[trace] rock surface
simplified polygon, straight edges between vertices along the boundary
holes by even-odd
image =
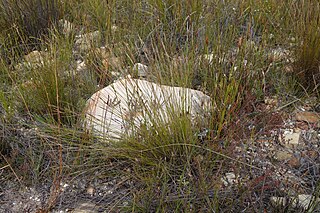
[[[135,63],[133,67],[134,71],[136,71],[139,78],[146,78],[148,73],[148,66],[145,65],[140,63]]]
[[[95,46],[98,46],[98,44],[101,40],[102,34],[101,36],[101,32],[97,31],[95,31],[90,33],[89,33],[78,36],[75,42],[75,49],[79,51],[80,52],[85,52],[91,50],[89,49]]]
[[[99,212],[94,209],[97,209],[95,204],[91,203],[83,202],[85,203],[78,204],[80,205],[71,212],[74,213],[94,213]]]
[[[280,140],[286,147],[290,148],[297,147],[299,143],[300,133],[301,132],[287,132],[286,134],[285,132],[283,139],[281,136]]]
[[[296,120],[300,121],[304,121],[310,123],[315,123],[319,122],[320,118],[320,115],[318,113],[314,112],[310,112],[304,111],[306,112],[301,111],[299,112],[297,112],[295,116],[296,118]]]
[[[85,111],[85,128],[94,132],[105,139],[120,139],[124,134],[130,134],[142,125],[152,126],[156,122],[169,122],[172,118],[172,114],[185,113],[189,115],[194,122],[196,118],[202,119],[210,109],[210,97],[199,91],[191,89],[179,87],[175,87],[160,85],[144,80],[127,78],[118,81],[108,86],[97,92],[87,101],[87,105]]]
[[[302,207],[304,210],[312,210],[310,209],[316,210],[320,210],[319,202],[320,202],[319,198],[316,198],[311,195],[305,194],[300,194],[302,195],[298,195],[298,197],[290,197],[290,199],[287,199],[283,197],[271,197],[270,200],[271,201],[273,205],[281,205],[285,206],[289,204],[290,205],[294,208]],[[310,212],[312,211],[307,211]]]
[[[58,25],[63,34],[68,36],[72,34],[74,31],[75,33],[76,27],[73,23],[72,23],[66,20],[62,19],[61,20],[60,18],[59,23]]]
[[[42,51],[38,51],[36,50],[29,53],[29,54],[24,56],[24,58],[26,62],[31,64],[34,63],[40,63],[42,64],[44,60],[44,58],[46,54],[46,53]]]

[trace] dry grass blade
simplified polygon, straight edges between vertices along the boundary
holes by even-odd
[[[0,169],[3,169],[7,167],[9,167],[12,172],[14,175],[16,179],[22,187],[23,185],[20,179],[17,175],[15,171],[12,167],[10,163],[8,161],[6,157],[1,153],[0,154],[1,156],[6,162],[8,164]]]

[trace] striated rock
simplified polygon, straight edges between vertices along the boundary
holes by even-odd
[[[114,139],[118,140],[125,134],[130,134],[142,125],[150,127],[156,122],[162,122],[167,123],[173,118],[172,114],[185,113],[194,121],[204,118],[210,109],[210,97],[199,91],[187,88],[166,86],[138,79],[127,78],[118,81],[110,85],[95,93],[87,102],[85,113],[85,128],[93,131],[96,135],[104,137],[104,139]]]

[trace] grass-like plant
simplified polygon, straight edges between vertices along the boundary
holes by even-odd
[[[302,6],[301,4],[302,10],[298,12],[299,20],[296,27],[296,32],[299,42],[296,44],[295,55],[296,60],[293,66],[294,68],[294,72],[298,79],[298,81],[304,89],[308,91],[315,92],[319,95],[318,88],[320,84],[320,72],[319,67],[320,63],[320,45],[319,47],[320,39],[319,22],[320,18],[319,13],[320,9],[319,5],[311,1],[307,1]]]
[[[9,61],[18,54],[22,55],[31,51],[42,45],[39,40],[41,36],[46,34],[51,26],[58,22],[60,15],[59,1],[53,0],[33,0],[29,1],[7,0],[2,0],[0,3],[0,25],[2,26],[2,30],[0,36],[2,43],[2,50]]]
[[[18,98],[24,99],[24,103],[23,107],[30,111],[35,113],[46,114],[56,119],[59,113],[64,118],[67,123],[71,124],[77,122],[77,115],[81,112],[85,102],[85,98],[83,97],[95,91],[96,87],[96,81],[94,77],[94,74],[87,71],[87,73],[83,72],[77,73],[76,68],[76,64],[72,52],[73,45],[72,40],[60,36],[53,30],[51,38],[47,41],[49,53],[44,56],[42,64],[26,64],[24,68],[26,73],[27,73],[22,80],[19,92],[22,95],[17,94]]]
[[[287,98],[287,93],[297,94],[296,80],[307,91],[317,92],[319,85],[320,36],[319,27],[319,3],[309,0],[302,3],[289,1],[263,0],[254,1],[154,0],[93,1],[89,0],[73,1],[39,0],[24,1],[0,0],[0,26],[4,27],[0,34],[0,69],[0,143],[6,141],[0,148],[4,162],[0,167],[11,168],[15,171],[25,168],[33,179],[41,180],[41,177],[55,177],[52,184],[58,193],[59,181],[65,170],[74,174],[85,172],[91,174],[97,170],[110,178],[121,176],[132,181],[126,197],[130,203],[123,207],[119,198],[111,208],[134,212],[239,212],[246,208],[250,210],[272,211],[272,207],[265,201],[274,191],[260,191],[251,185],[236,184],[229,188],[224,188],[220,177],[231,171],[240,176],[262,185],[264,175],[253,164],[258,162],[243,162],[234,156],[235,147],[243,147],[255,137],[255,129],[248,130],[245,112],[253,116],[256,102],[263,100],[265,96],[276,95]],[[193,122],[187,114],[170,111],[171,122],[163,121],[156,110],[147,111],[151,126],[131,126],[133,134],[122,137],[120,141],[104,143],[103,139],[89,134],[82,128],[82,113],[86,101],[94,92],[115,80],[111,73],[117,72],[124,74],[133,72],[130,66],[139,62],[148,65],[147,79],[160,84],[198,89],[210,96],[212,109],[206,117]],[[79,38],[78,33],[91,33],[99,30],[103,38],[88,45],[89,49],[80,53],[75,47],[75,40]],[[71,21],[79,30],[71,36],[61,35],[53,25],[60,18]],[[269,51],[279,47],[291,51],[292,60],[269,61]],[[36,48],[42,55],[42,63],[26,63],[25,55]],[[97,49],[101,44],[111,53],[107,57],[120,57],[121,63],[114,65]],[[282,70],[294,60],[293,67],[295,79]],[[76,71],[77,60],[86,62],[87,68],[80,72]],[[53,192],[46,210],[54,206],[57,194]],[[244,131],[239,136],[235,126]],[[113,166],[108,168],[105,162],[112,162]],[[30,134],[24,133],[25,129],[30,130]],[[248,105],[254,110],[247,110]]]

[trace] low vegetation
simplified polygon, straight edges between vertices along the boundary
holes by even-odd
[[[127,189],[125,196],[118,195],[104,208],[109,211],[148,212],[312,212],[307,209],[275,206],[270,204],[270,196],[285,196],[271,171],[266,171],[258,159],[241,157],[237,153],[238,147],[249,147],[262,133],[270,136],[273,127],[280,128],[283,123],[281,112],[291,112],[298,99],[301,105],[308,97],[314,97],[319,102],[320,68],[320,3],[316,1],[236,0],[224,1],[192,0],[128,0],[118,1],[82,0],[78,1],[48,0],[0,0],[0,113],[0,173],[5,170],[6,179],[18,179],[21,185],[36,185],[49,180],[51,187],[50,195],[40,211],[45,212],[55,209],[61,192],[60,183],[78,176],[102,178],[122,178],[131,182],[120,186]],[[112,73],[137,77],[131,66],[139,62],[149,66],[148,80],[161,84],[185,87],[201,90],[212,98],[212,107],[211,115],[194,125],[186,115],[173,115],[173,122],[167,124],[157,121],[157,113],[154,112],[154,129],[141,128],[134,135],[126,137],[120,142],[106,142],[85,131],[82,124],[84,107],[87,99],[95,92],[116,80]],[[235,184],[229,187],[223,185],[221,179],[231,171],[247,184]],[[275,110],[257,109],[271,96],[283,103]],[[76,46],[80,35],[97,31],[101,35],[85,43],[86,47]],[[319,194],[319,181],[313,181],[310,193]],[[87,62],[86,69],[78,71],[79,61]],[[64,25],[64,20],[74,24],[69,28]],[[105,46],[105,52],[98,52],[97,47]],[[109,61],[104,61],[107,54]]]

